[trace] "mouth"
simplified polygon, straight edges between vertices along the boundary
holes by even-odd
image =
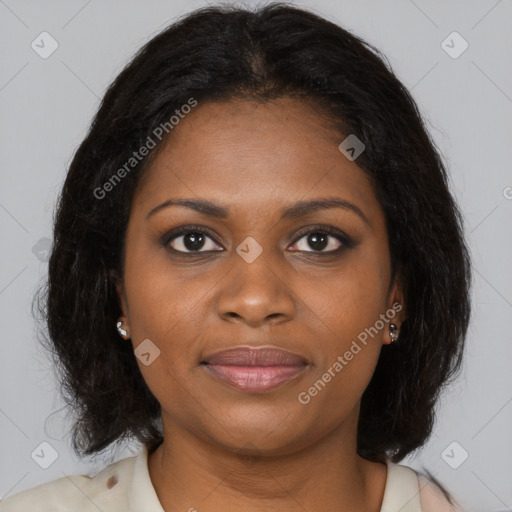
[[[307,360],[300,355],[271,347],[261,347],[255,348],[244,346],[217,352],[207,357],[201,364],[208,372],[212,376],[218,380],[238,390],[250,393],[264,393],[272,390],[295,378],[303,372],[308,365]]]

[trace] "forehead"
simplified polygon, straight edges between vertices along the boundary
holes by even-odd
[[[297,99],[282,98],[264,103],[242,100],[200,104],[175,126],[143,177],[135,194],[133,209],[145,213],[170,197],[206,197],[218,203],[229,205],[231,211],[245,214],[247,210],[262,213],[297,201],[320,196],[336,196],[363,206],[369,217],[382,214],[368,175],[353,161],[348,160],[337,147],[346,136],[329,126],[326,120],[315,111],[314,106]]]

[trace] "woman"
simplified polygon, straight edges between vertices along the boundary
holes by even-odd
[[[305,10],[275,3],[253,12],[233,7],[209,7],[191,13],[150,40],[109,87],[90,130],[71,163],[58,206],[45,303],[50,345],[60,370],[65,397],[76,414],[72,445],[80,456],[98,453],[129,438],[143,443],[140,453],[112,464],[93,477],[64,477],[4,499],[0,510],[209,511],[231,510],[417,512],[457,510],[454,499],[431,479],[397,463],[425,443],[432,431],[435,406],[440,390],[459,370],[469,318],[470,264],[459,211],[450,192],[446,170],[412,98],[375,48],[343,29]]]

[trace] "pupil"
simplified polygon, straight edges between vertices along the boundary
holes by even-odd
[[[202,234],[198,233],[190,233],[184,236],[184,244],[188,250],[196,250],[201,248],[204,243],[204,238]]]
[[[320,250],[324,249],[327,245],[327,237],[325,234],[319,233],[311,233],[308,238],[308,242],[312,248],[319,250]]]

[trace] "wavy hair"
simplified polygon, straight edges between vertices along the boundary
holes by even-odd
[[[367,146],[356,162],[371,178],[386,219],[393,274],[399,271],[403,281],[407,315],[397,343],[383,346],[374,375],[362,397],[357,439],[357,452],[367,460],[397,462],[425,443],[431,433],[435,417],[435,405],[442,389],[459,372],[470,314],[470,257],[463,235],[462,216],[451,193],[447,171],[416,104],[378,49],[341,27],[312,12],[277,2],[255,10],[223,5],[198,9],[177,20],[143,46],[108,88],[86,136],[74,154],[56,208],[48,279],[36,297],[47,328],[46,346],[52,353],[64,398],[76,416],[72,430],[75,453],[89,456],[125,439],[137,439],[152,450],[163,441],[160,420],[160,405],[143,380],[131,345],[120,338],[115,325],[121,312],[114,281],[123,274],[124,240],[134,190],[161,142],[101,199],[97,193],[164,122],[193,96],[199,103],[243,98],[262,102],[281,97],[295,97],[314,104],[318,112],[344,135],[355,134]]]

